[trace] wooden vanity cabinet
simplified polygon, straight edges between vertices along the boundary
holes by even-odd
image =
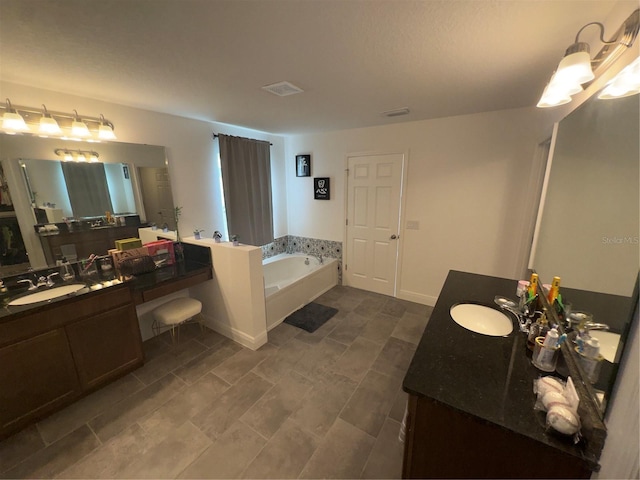
[[[590,478],[592,473],[580,459],[556,449],[482,419],[469,415],[428,398],[409,394],[402,478]]]
[[[81,390],[70,348],[63,328],[58,328],[12,344],[0,349],[0,433],[9,432],[17,429],[31,420],[44,415],[68,403],[80,394]]]
[[[139,326],[133,304],[129,304],[82,320],[66,326],[65,328],[77,367],[80,384],[84,390],[94,389],[128,372],[140,365],[143,357]]]
[[[141,337],[131,291],[126,285],[122,285],[64,300],[28,311],[0,324],[0,440],[40,418],[72,402],[81,396],[141,366],[144,360]]]

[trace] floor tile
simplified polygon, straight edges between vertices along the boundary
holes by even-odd
[[[273,383],[276,383],[279,379],[293,368],[309,349],[308,345],[294,338],[293,338],[278,348],[278,351],[271,355],[251,370]],[[296,327],[290,327],[298,330]]]
[[[377,357],[383,346],[358,336],[342,355],[337,359],[333,368],[335,372],[339,373],[359,382],[365,375]]]
[[[343,344],[337,342],[330,339],[323,339],[321,342],[308,349],[304,355],[297,363],[294,368],[295,371],[314,381],[326,371],[332,368],[336,360],[343,354],[347,347]]]
[[[402,381],[374,371],[369,371],[358,387],[341,413],[340,418],[361,429],[374,437],[377,436],[395,400]]]
[[[156,382],[150,385],[108,408],[101,414],[89,422],[89,425],[103,443],[107,440],[123,430],[144,416],[152,412],[175,396],[186,384],[172,374],[168,374]]]
[[[134,424],[114,436],[101,446],[72,466],[61,473],[60,478],[80,479],[91,478],[103,479],[120,478],[129,478],[129,466],[146,451],[153,447],[158,442],[158,438],[147,432],[137,424]]]
[[[222,434],[266,393],[273,385],[269,382],[250,372],[241,379],[222,394],[218,398],[211,408],[201,412],[192,418],[192,423],[199,428],[212,439],[216,439]]]
[[[45,444],[38,431],[35,425],[31,425],[0,443],[0,473],[4,472],[45,447]]]
[[[259,453],[267,442],[264,438],[240,421],[237,421],[180,474],[179,478],[191,479],[196,478],[226,479],[239,477],[249,464]]]
[[[305,465],[316,449],[319,441],[316,437],[305,431],[293,422],[286,422],[278,431],[243,473],[241,478],[261,478],[266,479],[297,478]]]
[[[159,434],[167,434],[201,412],[211,407],[216,401],[230,386],[229,384],[210,372],[194,384],[183,389],[167,402],[152,413],[137,421],[145,430]]]
[[[397,378],[403,379],[409,366],[414,354],[416,346],[408,342],[392,337],[390,337],[372,366],[372,370]]]
[[[4,478],[53,478],[98,447],[100,442],[89,428],[85,424],[53,444],[39,451],[11,469],[1,475]]]
[[[406,312],[399,320],[391,335],[393,337],[413,344],[418,345],[428,321],[428,317]]]
[[[181,342],[165,351],[156,357],[148,361],[140,368],[135,371],[134,375],[144,383],[149,385],[203,352],[208,348],[192,339]]]
[[[390,297],[384,305],[381,310],[382,313],[393,316],[400,317],[405,313],[406,307],[403,301]]]
[[[360,333],[361,337],[366,338],[377,343],[384,345],[388,340],[399,321],[399,318],[380,313],[378,313],[371,317]]]
[[[298,478],[359,478],[375,442],[374,438],[348,423],[338,419],[324,438]]]
[[[231,342],[220,342],[217,346],[205,351],[174,370],[173,373],[187,384],[191,384],[195,382],[203,376],[218,366],[238,352],[242,350],[242,347],[235,343]]]
[[[44,440],[48,443],[52,443],[72,431],[99,415],[107,408],[145,387],[134,375],[130,374],[83,398],[66,408],[46,418],[38,423],[38,429]]]
[[[401,389],[397,393],[395,400],[391,409],[389,413],[389,417],[394,420],[401,422],[404,418],[405,413],[407,406],[408,398],[408,394]]]
[[[312,382],[296,372],[291,372],[286,375],[253,405],[241,418],[243,422],[255,430],[266,438],[273,436],[280,427],[294,411],[296,411],[307,393],[313,386]]]
[[[210,439],[188,421],[179,427],[173,430],[171,434],[155,445],[142,453],[130,464],[124,473],[127,478],[166,478],[173,479],[206,450],[212,443]]]
[[[345,317],[333,330],[329,335],[328,338],[344,344],[349,345],[358,337],[368,322],[369,318],[350,312]]]
[[[380,295],[376,296],[367,296],[353,311],[353,312],[366,317],[370,318],[376,315],[380,311],[387,301],[388,297]]]
[[[226,337],[217,332],[205,327],[202,334],[196,336],[194,339],[208,348],[212,348],[220,345],[221,344],[235,343],[230,340]]]
[[[248,372],[264,360],[277,351],[277,348],[272,345],[266,344],[256,351],[246,348],[244,348],[233,355],[212,370],[213,372],[222,379],[232,384],[236,382]]]
[[[283,322],[276,327],[272,329],[268,332],[268,341],[269,343],[279,347],[281,346],[297,335],[300,331],[299,329],[293,326]]]
[[[295,338],[300,341],[310,345],[314,345],[319,343],[331,333],[343,320],[346,314],[346,313],[340,311],[313,332],[307,332],[299,328],[299,333]]]
[[[317,382],[308,394],[303,400],[301,407],[291,415],[291,419],[309,431],[319,436],[324,436],[328,432],[338,416],[357,387],[358,383],[346,377],[339,375],[333,375],[330,379],[326,377],[321,381]]]
[[[384,424],[381,431],[371,452],[365,468],[362,473],[361,478],[370,479],[400,479],[402,475],[402,467],[404,447],[404,443],[398,440],[400,424],[393,420],[387,419]]]

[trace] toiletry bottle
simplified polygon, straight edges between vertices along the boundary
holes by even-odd
[[[560,277],[554,276],[553,279],[551,287],[549,290],[548,295],[548,300],[550,305],[553,305],[557,298],[559,293],[560,279]]]

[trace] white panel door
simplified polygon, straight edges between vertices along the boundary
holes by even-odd
[[[347,203],[347,232],[344,275],[346,285],[392,296],[395,294],[398,248],[402,171],[404,158],[404,154],[354,156],[348,158]]]

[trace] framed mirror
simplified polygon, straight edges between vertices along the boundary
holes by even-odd
[[[589,333],[599,341],[604,358],[596,381],[592,383],[604,412],[615,381],[617,369],[631,324],[633,310],[637,297],[638,270],[640,263],[639,233],[640,229],[640,103],[637,96],[603,100],[595,95],[556,125],[529,266],[539,274],[541,281],[549,283],[554,276],[561,277],[561,291],[574,312],[579,311],[591,315],[593,323],[608,325],[608,331],[599,326]]]
[[[14,234],[11,239],[23,242],[23,249],[28,255],[28,263],[5,265],[0,258],[0,272],[6,274],[20,269],[45,267],[51,263],[51,255],[46,255],[34,225],[58,223],[64,219],[75,221],[103,217],[107,211],[114,215],[139,215],[141,222],[153,222],[161,224],[161,218],[168,217],[167,226],[171,229],[172,216],[166,214],[174,209],[164,147],[116,142],[100,143],[71,141],[58,138],[44,138],[27,135],[14,135],[0,134],[0,158],[2,169],[2,189],[10,194],[11,205],[3,209],[2,215],[11,217],[20,234],[20,239]],[[88,151],[97,153],[97,162],[64,161],[59,154],[61,150],[74,152]]]

